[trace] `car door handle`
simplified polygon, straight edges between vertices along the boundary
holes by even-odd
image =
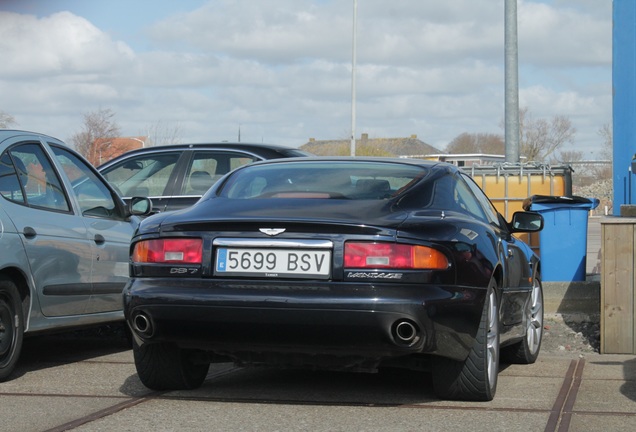
[[[27,238],[32,238],[36,237],[37,233],[34,228],[27,226],[28,227],[24,227],[23,232],[24,236]]]
[[[508,249],[508,257],[511,258],[514,256],[514,251],[512,249]]]
[[[97,233],[94,237],[94,240],[96,244],[104,244],[106,240],[105,239],[102,235],[98,234]]]

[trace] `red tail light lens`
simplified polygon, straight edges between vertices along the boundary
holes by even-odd
[[[141,241],[135,244],[132,256],[132,261],[136,263],[155,263],[178,264],[202,264],[202,239],[180,238],[173,239],[157,239]]]
[[[448,268],[448,261],[445,255],[435,249],[424,246],[389,243],[369,242],[345,242],[344,259],[344,268],[369,269],[419,269],[444,270]]]

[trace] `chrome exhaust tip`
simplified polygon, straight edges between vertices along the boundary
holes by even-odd
[[[418,342],[420,338],[419,334],[419,330],[417,326],[412,322],[407,320],[400,320],[395,323],[393,329],[393,334],[397,344],[404,345],[412,345]]]
[[[138,313],[133,317],[132,322],[132,326],[135,331],[139,334],[145,336],[151,336],[153,332],[153,327],[150,318],[146,314],[142,313]]]

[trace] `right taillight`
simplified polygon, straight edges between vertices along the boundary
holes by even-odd
[[[449,264],[446,256],[436,249],[425,246],[377,242],[346,242],[344,250],[344,268],[349,269],[398,269],[443,270],[447,269]]]

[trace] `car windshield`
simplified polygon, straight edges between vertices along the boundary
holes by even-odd
[[[302,161],[255,165],[245,168],[234,173],[219,193],[222,197],[235,199],[270,198],[335,198],[361,200],[377,200],[388,199],[400,194],[426,175],[428,171],[424,167],[406,164],[375,161]]]

